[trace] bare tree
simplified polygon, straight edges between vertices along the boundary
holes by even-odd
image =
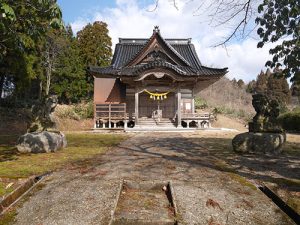
[[[43,56],[43,62],[45,69],[46,80],[45,87],[45,95],[48,96],[49,94],[52,76],[53,71],[54,72],[58,65],[57,58],[65,44],[61,34],[60,33],[53,30],[50,30],[47,34],[44,47]],[[42,88],[42,85],[40,85],[40,88]]]
[[[193,12],[193,16],[207,15],[209,19],[209,24],[216,28],[223,26],[228,27],[231,31],[220,43],[216,43],[213,47],[222,46],[226,47],[226,44],[234,38],[244,38],[248,36],[256,27],[254,19],[257,15],[257,8],[261,0],[188,0],[184,4],[199,3]],[[179,10],[178,4],[178,0],[169,0],[173,7]],[[159,0],[155,0],[154,8],[148,11],[155,11],[159,6]]]

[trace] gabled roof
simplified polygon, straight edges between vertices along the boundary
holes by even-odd
[[[111,65],[107,67],[90,67],[90,72],[96,76],[106,75],[129,76],[134,76],[148,69],[159,68],[171,69],[181,75],[186,76],[222,76],[227,73],[227,68],[218,69],[206,67],[202,65],[198,57],[194,46],[191,42],[191,39],[163,39],[157,26],[154,28],[152,36],[148,39],[128,39],[120,38],[119,42],[116,46]],[[174,63],[171,63],[159,58],[147,63],[140,63],[147,52],[151,51],[151,45],[153,51],[153,43],[156,42],[167,57],[172,59]]]

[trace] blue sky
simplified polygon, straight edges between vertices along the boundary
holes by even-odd
[[[268,52],[271,45],[267,45],[262,49],[257,49],[256,47],[258,40],[253,38],[255,34],[242,40],[234,40],[228,44],[226,49],[222,47],[214,48],[212,46],[221,42],[233,30],[223,26],[217,28],[209,24],[208,16],[210,12],[204,10],[199,17],[192,14],[203,0],[176,0],[178,9],[175,8],[170,0],[159,0],[158,8],[153,12],[148,11],[154,9],[156,0],[57,0],[62,10],[64,22],[71,25],[74,33],[75,34],[87,24],[96,21],[103,21],[108,24],[109,34],[112,38],[113,46],[117,43],[119,37],[128,38],[145,38],[150,37],[154,26],[159,25],[162,36],[166,38],[191,38],[201,61],[203,65],[222,68],[229,67],[229,78],[243,79],[245,81],[249,81],[256,78],[260,71],[265,69],[264,64],[270,57]],[[215,0],[205,0],[208,4]]]
[[[63,18],[65,22],[66,23],[70,23],[76,20],[77,18],[87,16],[92,12],[90,11],[102,9],[100,8],[114,7],[116,6],[115,1],[105,0],[59,0],[57,1],[62,10],[63,14]]]
[[[98,11],[102,9],[116,7],[116,1],[112,0],[63,0],[59,0],[57,1],[63,12],[63,18],[66,24],[70,23],[81,17],[86,17],[91,16],[91,12],[94,11]],[[154,2],[156,0],[138,0],[137,2],[140,7],[143,7],[150,4]]]

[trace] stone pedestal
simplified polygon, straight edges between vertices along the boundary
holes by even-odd
[[[269,133],[265,132],[263,133],[245,132],[247,133],[243,133],[236,135],[232,141],[233,150],[238,153],[252,153],[273,154],[278,154],[282,152],[282,149],[283,145],[286,141],[286,134],[284,133]]]

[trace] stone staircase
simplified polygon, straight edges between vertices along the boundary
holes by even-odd
[[[169,127],[173,128],[177,126],[176,125],[175,122],[168,118],[161,118],[158,122],[158,119],[148,118],[139,118],[139,126],[142,127],[164,127],[168,128]]]

